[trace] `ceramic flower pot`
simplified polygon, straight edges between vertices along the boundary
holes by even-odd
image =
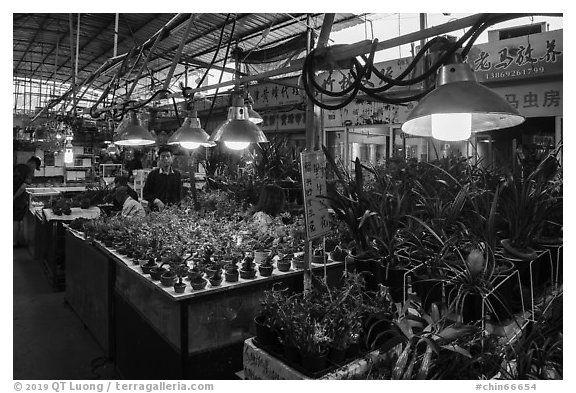
[[[244,270],[240,269],[239,272],[241,278],[246,279],[251,279],[255,278],[256,272],[256,270]]]
[[[180,283],[176,282],[175,284],[174,282],[174,288],[175,292],[179,294],[184,293],[186,286],[186,284],[184,283]]]
[[[156,281],[161,279],[162,274],[163,274],[167,271],[165,268],[159,267],[154,267],[150,269],[150,273],[152,280],[154,280]]]
[[[264,277],[271,276],[274,268],[273,266],[267,266],[261,265],[258,267],[260,275]]]
[[[207,284],[207,280],[205,279],[201,279],[201,281],[195,281],[191,282],[191,285],[194,290],[201,290],[205,288]]]
[[[291,261],[289,260],[278,260],[277,262],[277,266],[278,270],[282,272],[286,272],[290,270],[291,265]]]
[[[162,285],[168,287],[172,286],[176,283],[177,278],[176,274],[172,272],[166,272],[161,275],[160,280]]]
[[[234,270],[236,271],[225,271],[225,281],[228,282],[237,282],[239,277],[239,273],[238,270]]]
[[[157,267],[156,263],[152,262],[151,264],[149,261],[145,264],[140,266],[144,274],[149,274],[151,273],[151,269]]]
[[[318,255],[313,255],[312,259],[312,263],[319,264],[324,264],[327,260],[327,258],[325,254],[320,254]]]
[[[304,259],[302,258],[293,258],[292,260],[292,264],[295,270],[296,269],[303,269],[304,267]]]
[[[199,271],[193,270],[189,270],[187,276],[191,282],[198,280],[200,278],[202,278],[203,273]]]

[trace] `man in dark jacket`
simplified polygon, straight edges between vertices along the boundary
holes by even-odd
[[[149,173],[146,180],[143,191],[143,198],[148,201],[149,205],[152,210],[163,210],[166,205],[177,204],[180,202],[182,195],[181,175],[178,171],[173,169],[172,165],[174,157],[169,147],[163,145],[158,152],[158,168]]]
[[[18,164],[14,167],[13,174],[13,245],[19,247],[20,243],[22,223],[25,213],[28,208],[29,197],[26,193],[26,187],[29,187],[34,176],[34,171],[40,169],[41,161],[38,157],[32,156],[27,162],[26,164]]]

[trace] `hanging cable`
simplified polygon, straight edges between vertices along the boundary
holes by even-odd
[[[445,37],[436,37],[425,44],[419,51],[405,70],[395,78],[391,78],[385,75],[376,68],[373,63],[374,55],[378,41],[374,39],[368,57],[364,55],[360,56],[365,63],[363,67],[356,57],[349,61],[349,72],[352,77],[352,82],[343,90],[335,92],[324,88],[315,80],[317,50],[312,51],[306,58],[303,66],[302,77],[305,91],[314,103],[324,109],[333,110],[344,107],[354,99],[359,91],[361,91],[378,100],[390,104],[399,104],[418,99],[424,96],[433,89],[433,87],[411,96],[397,97],[379,95],[395,86],[410,86],[425,80],[435,73],[437,69],[453,56],[456,51],[462,48],[463,44],[469,41],[464,49],[469,48],[484,29],[502,19],[511,17],[507,16],[501,16],[497,19],[490,19],[490,14],[485,14],[457,41],[452,43]],[[429,49],[436,44],[443,48],[441,54],[434,64],[430,66],[421,74],[411,79],[405,79],[413,70]],[[372,73],[386,83],[383,87],[373,88],[366,86],[362,83],[363,79],[369,80]],[[344,99],[339,104],[331,105],[323,103],[316,98],[316,93]]]
[[[224,70],[226,66],[229,53],[233,37],[233,34],[235,30],[236,22],[236,18],[235,18],[231,29],[229,42],[228,42],[225,56],[223,65],[218,84],[220,84],[224,73]],[[207,115],[204,123],[203,128],[206,129],[208,120],[210,117],[213,111],[218,94],[219,88],[217,88],[214,95],[208,115]]]

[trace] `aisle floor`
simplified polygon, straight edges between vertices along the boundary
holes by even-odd
[[[14,248],[13,263],[13,376],[14,380],[44,379],[48,380],[71,379],[116,379],[113,363],[106,357],[89,332],[65,301],[65,292],[53,290],[39,262],[32,259],[27,248]]]

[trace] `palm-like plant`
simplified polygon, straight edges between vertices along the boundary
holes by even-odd
[[[524,250],[529,248],[538,232],[555,209],[560,200],[553,190],[554,185],[553,181],[559,173],[559,166],[555,156],[550,154],[537,167],[537,168],[525,178],[509,174],[506,178],[502,191],[502,202],[501,215],[507,226],[507,235],[512,247]]]

